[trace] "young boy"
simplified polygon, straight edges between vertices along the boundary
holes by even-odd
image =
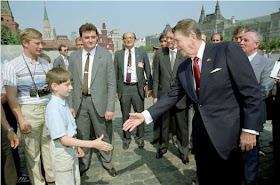
[[[112,145],[102,141],[103,135],[96,140],[88,141],[76,139],[75,137],[77,133],[75,120],[72,115],[65,99],[64,98],[68,96],[72,89],[71,80],[70,82],[71,76],[69,72],[61,68],[54,68],[47,73],[47,82],[50,89],[52,93],[51,99],[47,106],[46,111],[46,126],[52,140],[51,139],[50,149],[51,159],[55,176],[55,183],[58,185],[80,185],[80,175],[79,171],[78,158],[83,156],[83,151],[79,147],[83,147],[94,148],[105,151],[109,151],[113,149]],[[76,147],[78,147],[77,151]]]

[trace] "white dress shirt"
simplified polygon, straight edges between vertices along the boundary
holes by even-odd
[[[134,83],[138,82],[136,71],[135,51],[135,47],[134,47],[130,49],[131,53],[131,83]],[[125,48],[124,55],[124,82],[126,82],[127,71],[128,59],[129,53],[129,49]]]
[[[68,70],[69,64],[67,57],[68,56],[61,55],[61,56],[63,59],[66,69],[67,70]]]

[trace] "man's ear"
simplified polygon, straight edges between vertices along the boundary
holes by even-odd
[[[29,41],[25,40],[24,41],[23,39],[22,44],[24,48],[28,47]]]

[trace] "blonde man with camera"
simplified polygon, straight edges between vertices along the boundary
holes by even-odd
[[[50,137],[45,126],[45,108],[50,99],[50,95],[49,91],[46,87],[46,74],[50,69],[49,63],[44,59],[39,57],[42,49],[42,34],[38,31],[31,28],[27,28],[20,33],[20,41],[23,47],[23,53],[19,56],[7,63],[5,67],[4,82],[10,107],[18,122],[22,136],[24,147],[25,158],[30,179],[32,185],[37,185],[54,184],[54,177],[51,165],[49,149],[50,141]],[[41,157],[45,173],[45,179],[42,174],[41,161]]]

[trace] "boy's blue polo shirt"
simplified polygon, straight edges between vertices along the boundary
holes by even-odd
[[[52,95],[50,101],[47,106],[46,111],[46,118],[45,116],[46,122],[46,126],[52,140],[54,140],[66,135],[72,137],[77,134],[76,128],[77,128],[75,121],[71,113],[68,105],[66,101],[56,96]]]

